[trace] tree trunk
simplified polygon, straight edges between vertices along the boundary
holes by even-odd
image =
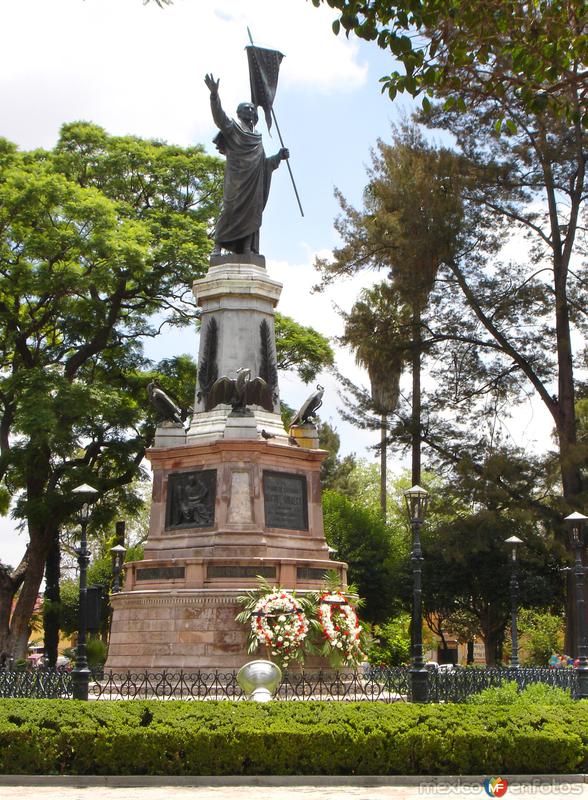
[[[580,497],[582,491],[581,462],[582,454],[578,452],[575,410],[575,399],[572,352],[568,305],[565,280],[562,276],[567,276],[567,269],[558,258],[554,260],[557,266],[555,281],[556,311],[555,309],[558,364],[558,389],[556,427],[559,445],[559,460],[563,491],[563,495],[571,512],[581,510]],[[574,577],[568,572],[566,584],[566,610],[565,653],[576,657],[578,651]]]
[[[0,568],[0,666],[5,664],[10,655],[8,648],[8,639],[10,627],[10,619],[12,604],[16,590],[13,580],[8,572]]]
[[[497,639],[492,633],[488,633],[487,636],[485,634],[484,643],[485,659],[487,667],[495,667],[497,664]]]
[[[578,452],[577,439],[573,353],[570,329],[570,308],[567,294],[569,269],[578,219],[581,211],[585,176],[585,153],[582,145],[583,133],[580,124],[575,127],[578,146],[577,170],[574,179],[575,186],[570,195],[571,202],[567,230],[563,236],[557,201],[556,186],[551,163],[547,158],[542,161],[551,233],[551,244],[553,251],[553,265],[555,305],[555,324],[558,378],[558,393],[554,416],[559,446],[559,463],[564,497],[570,511],[580,510],[580,497],[582,493],[582,467],[585,463],[585,456]],[[573,579],[569,572],[567,581],[565,650],[569,654],[574,655],[578,653],[577,626]],[[546,137],[540,137],[541,146],[546,146]]]
[[[4,664],[11,655],[9,641],[12,608],[15,596],[25,578],[28,564],[28,548],[18,567],[11,573],[5,568],[0,565],[0,664]]]
[[[471,640],[467,642],[467,646],[466,665],[474,665],[474,642],[475,641]]]
[[[18,598],[11,618],[9,631],[4,643],[0,641],[0,648],[16,659],[26,658],[28,641],[30,634],[30,621],[34,611],[44,573],[45,565],[51,542],[51,537],[46,535],[45,529],[41,526],[35,526],[29,525],[30,541],[27,551],[27,565],[26,572]]]
[[[382,517],[386,521],[387,511],[387,414],[381,413],[381,420],[380,459],[380,501]]]
[[[43,612],[44,650],[45,664],[55,668],[58,654],[60,611],[60,579],[61,575],[60,568],[61,552],[59,536],[59,531],[55,529],[45,568],[45,590]]]
[[[504,638],[504,632],[506,623],[506,619],[498,620],[491,618],[491,610],[489,606],[485,615],[486,619],[481,622],[481,630],[484,643],[486,666],[496,666],[502,661],[502,653]]]

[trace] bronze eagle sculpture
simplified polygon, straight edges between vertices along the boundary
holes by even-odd
[[[311,422],[315,415],[317,410],[322,406],[322,400],[324,392],[324,388],[319,384],[317,384],[317,389],[306,400],[294,416],[290,424],[290,428],[296,424],[303,424],[306,422]]]
[[[147,386],[148,399],[156,411],[160,420],[173,421],[183,426],[185,419],[190,410],[182,410],[165,392],[156,381],[152,381]]]
[[[242,367],[236,370],[236,378],[231,378],[224,376],[215,381],[210,392],[210,409],[222,403],[230,404],[234,412],[244,411],[250,405],[258,405],[271,412],[273,408],[272,394],[267,382],[259,376],[251,380],[251,369]]]

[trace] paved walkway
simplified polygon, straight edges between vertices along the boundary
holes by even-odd
[[[38,779],[37,785],[33,785],[34,778],[18,781],[8,785],[7,777],[1,776],[0,800],[291,800],[294,794],[298,800],[407,800],[437,796],[454,797],[488,797],[480,778],[447,779],[424,778],[410,779],[410,785],[381,785],[383,779],[365,779],[362,785],[348,785],[340,780],[327,778],[317,779],[322,785],[302,785],[302,778],[284,779],[282,785],[252,785],[255,779],[232,785],[178,785],[108,786],[101,782],[83,785],[84,778],[71,778],[68,785],[42,785],[43,778]],[[579,775],[572,778],[528,778],[523,781],[512,778],[503,797],[546,797],[561,798],[572,797],[588,800],[588,784]]]

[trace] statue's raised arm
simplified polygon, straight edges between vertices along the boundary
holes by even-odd
[[[266,157],[263,147],[261,135],[255,129],[258,119],[257,109],[251,102],[242,102],[237,109],[237,119],[230,119],[222,109],[219,96],[219,80],[215,80],[213,74],[206,74],[204,81],[209,90],[213,120],[220,131],[213,141],[220,153],[226,156],[222,209],[214,231],[215,246],[213,254],[220,254],[222,249],[245,255],[259,253],[259,232],[262,220],[262,214],[268,198],[272,173],[289,154],[287,148],[282,148],[272,157]]]
[[[220,82],[220,80],[214,80],[214,76],[211,74],[207,74],[204,79],[207,86],[209,90],[211,95],[218,95],[218,91]]]

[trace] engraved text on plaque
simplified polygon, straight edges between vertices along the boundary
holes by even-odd
[[[263,478],[265,514],[265,523],[267,527],[281,528],[297,530],[308,530],[308,511],[306,477],[301,475],[278,472],[264,471]]]

